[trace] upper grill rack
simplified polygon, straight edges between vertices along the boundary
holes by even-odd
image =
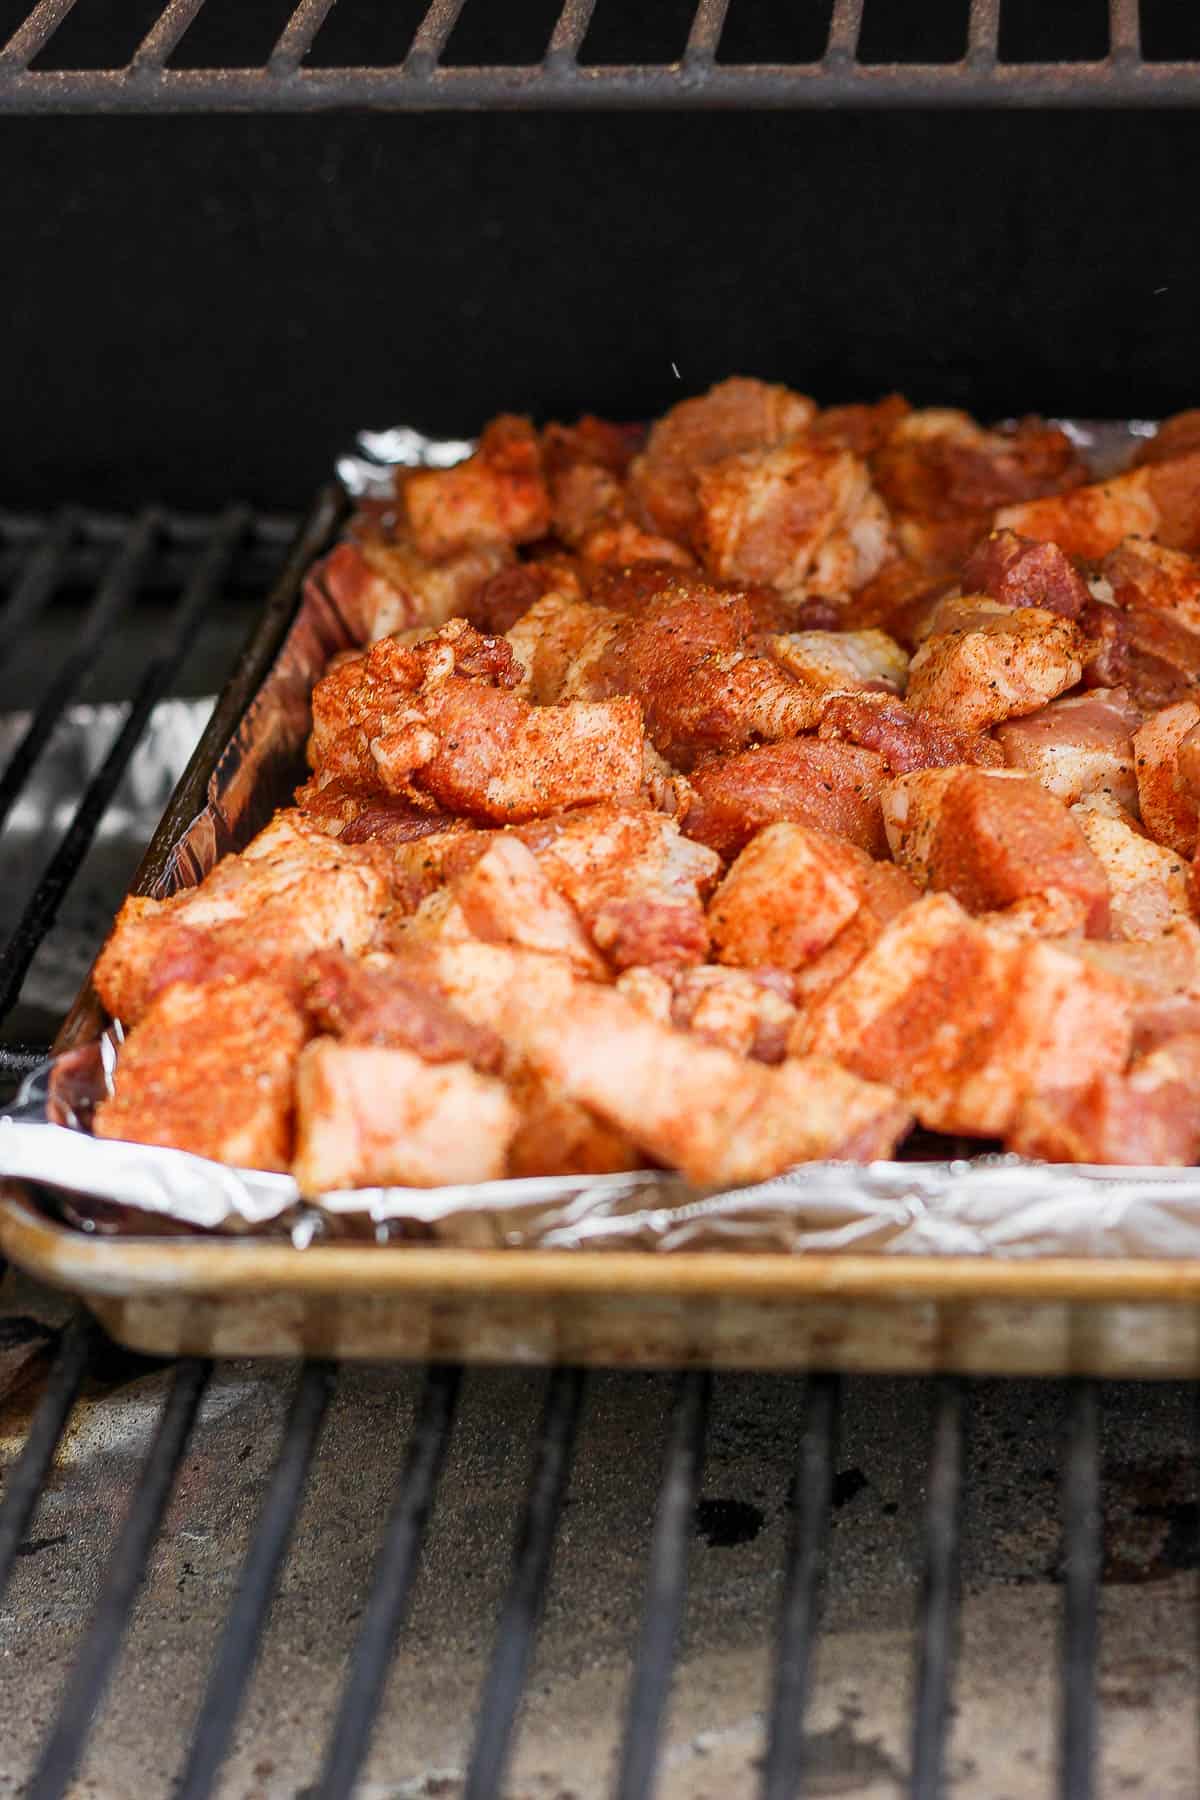
[[[206,0],[169,0],[136,46],[112,42],[104,66],[35,68],[76,8],[76,0],[39,0],[0,51],[0,112],[296,112],[370,107],[398,111],[615,108],[637,110],[700,108],[1185,106],[1200,101],[1200,49],[1186,34],[1179,38],[1160,0],[1113,0],[1097,0],[1095,44],[1085,36],[1075,54],[1061,46],[1054,8],[1029,8],[996,0],[963,0],[952,60],[937,60],[923,8],[886,8],[883,0],[835,0],[817,13],[829,22],[823,45],[809,60],[787,60],[787,46],[771,25],[768,60],[727,61],[748,0],[694,0],[680,12],[680,42],[673,61],[594,61],[590,49],[607,10],[595,0],[563,0],[539,60],[450,63],[456,27],[472,24],[485,0],[430,0],[401,60],[321,67],[321,33],[335,0],[298,0],[264,64],[195,68],[171,67]],[[1026,39],[1013,48],[1006,25],[1020,12]],[[885,46],[875,60],[875,22],[886,14]]]

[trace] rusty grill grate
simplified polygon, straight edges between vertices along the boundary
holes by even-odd
[[[155,699],[166,690],[218,588],[232,580],[265,586],[289,539],[290,525],[235,508],[215,518],[195,519],[153,509],[126,520],[67,513],[52,521],[0,519],[0,575],[9,585],[4,622],[31,624],[61,581],[88,584],[72,664],[50,675],[21,746],[0,776],[0,796],[15,794],[105,633],[116,630],[139,585],[154,579],[177,593],[118,737],[34,888],[16,932],[0,954],[6,1007],[80,860]],[[428,1520],[454,1429],[460,1371],[435,1364],[428,1369],[325,1753],[310,1800],[332,1800],[354,1793],[408,1611]],[[213,1368],[205,1360],[179,1362],[27,1793],[31,1800],[68,1793],[107,1690]],[[478,1709],[463,1791],[467,1800],[501,1796],[546,1596],[588,1377],[562,1367],[547,1376],[526,1495]],[[336,1368],[311,1362],[302,1369],[189,1744],[179,1746],[181,1800],[214,1793],[233,1736],[337,1381]],[[713,1377],[703,1371],[676,1377],[615,1781],[617,1800],[645,1800],[655,1791],[664,1723],[686,1603],[688,1549],[704,1460]],[[794,1450],[794,1491],[776,1631],[761,1790],[765,1800],[789,1800],[805,1790],[805,1712],[829,1556],[841,1392],[837,1377],[815,1373],[804,1383],[804,1423]],[[970,1384],[948,1377],[936,1389],[928,1473],[922,1582],[915,1624],[910,1793],[926,1800],[943,1793],[955,1671],[960,1528]],[[1059,1792],[1075,1800],[1095,1792],[1100,1545],[1099,1388],[1082,1380],[1070,1388],[1061,1472],[1062,1644],[1059,1671]],[[4,1475],[0,1508],[0,1599],[23,1546],[96,1350],[95,1329],[80,1316],[66,1329],[19,1453]],[[9,1055],[10,1067],[35,1054],[27,1047]]]
[[[330,21],[334,0],[299,0],[263,61],[237,58],[237,22],[230,9],[212,33],[224,47],[219,66],[186,67],[188,36],[201,18],[206,0],[170,0],[134,41],[120,42],[120,8],[110,25],[98,18],[98,0],[39,0],[0,50],[0,110],[11,112],[304,111],[365,107],[403,111],[483,109],[682,108],[1185,106],[1200,99],[1200,38],[1192,8],[1167,0],[1117,0],[1059,8],[1015,0],[959,0],[930,8],[896,7],[887,0],[820,0],[801,18],[757,0],[705,0],[619,12],[615,0],[562,0],[532,57],[524,43],[529,23],[519,8],[481,23],[486,0],[442,0],[397,10],[408,42],[375,62],[356,45],[334,66],[321,58],[327,44],[371,23],[371,9],[346,0]],[[75,67],[60,45],[91,29],[93,39]],[[459,44],[479,57],[458,61]]]

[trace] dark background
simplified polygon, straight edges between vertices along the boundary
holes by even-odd
[[[1148,416],[1198,403],[1200,115],[1010,114],[472,116],[7,120],[0,125],[0,504],[46,507],[63,497],[124,504],[153,495],[201,505],[238,495],[270,505],[299,506],[358,426],[403,422],[458,435],[499,409],[644,417],[733,370],[782,378],[825,399],[869,397],[892,388],[999,416],[1024,410]]]

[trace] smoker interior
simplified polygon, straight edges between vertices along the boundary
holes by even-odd
[[[651,7],[452,4],[236,7],[221,0],[0,3],[2,115],[0,226],[15,254],[0,348],[4,451],[0,549],[3,884],[0,1057],[8,1088],[39,1055],[141,852],[111,821],[140,738],[169,702],[196,729],[283,561],[296,518],[356,428],[404,419],[441,434],[469,432],[491,411],[654,413],[737,366],[842,399],[903,387],[919,402],[1145,417],[1195,402],[1194,305],[1200,258],[1186,212],[1200,172],[1195,10],[1155,0],[1056,9],[992,0],[909,9],[845,0],[786,10],[744,1]],[[1190,1796],[1198,1790],[1196,1394],[1183,1385],[551,1371],[144,1361],[107,1344],[68,1303],[8,1269],[0,1282],[0,1794],[307,1796],[736,1799],[751,1795]],[[26,804],[67,706],[94,705],[102,743],[57,795],[50,827]],[[265,118],[370,102],[385,111]]]

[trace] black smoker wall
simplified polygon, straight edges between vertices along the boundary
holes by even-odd
[[[868,397],[893,387],[996,415],[1028,409],[1147,414],[1200,403],[1200,238],[1192,218],[1200,171],[1200,116],[976,116],[496,117],[7,121],[0,130],[0,503],[40,506],[66,494],[112,504],[155,494],[199,505],[238,494],[266,504],[300,505],[356,425],[408,420],[435,431],[463,432],[500,407],[563,416],[588,407],[621,417],[648,413],[734,369],[784,378],[823,397]]]

